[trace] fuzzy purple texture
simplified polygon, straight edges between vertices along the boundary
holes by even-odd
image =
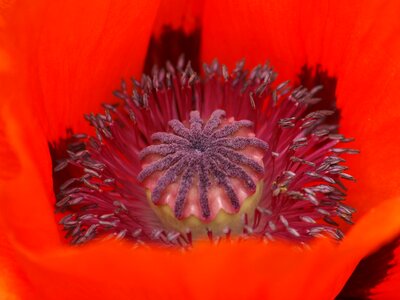
[[[174,209],[174,213],[177,218],[181,218],[187,195],[191,187],[195,175],[199,177],[199,193],[202,216],[207,220],[210,216],[209,199],[207,193],[211,180],[216,182],[222,186],[226,192],[234,209],[238,210],[240,206],[238,198],[230,182],[230,178],[237,178],[244,182],[250,190],[254,192],[256,188],[256,184],[249,174],[239,164],[250,167],[260,174],[264,172],[263,166],[253,160],[238,152],[232,151],[232,149],[242,149],[247,146],[253,145],[267,151],[268,145],[263,141],[254,137],[229,137],[244,127],[250,127],[254,124],[248,120],[235,121],[220,128],[221,120],[227,114],[222,110],[215,110],[206,124],[201,119],[199,111],[192,111],[190,115],[189,128],[185,127],[183,123],[178,120],[171,120],[169,124],[174,134],[160,132],[152,135],[153,141],[161,141],[165,143],[147,147],[139,153],[139,157],[143,158],[151,154],[156,154],[165,157],[152,163],[139,173],[138,178],[141,182],[158,171],[166,171],[158,180],[152,194],[152,201],[157,203],[168,185],[180,179],[180,184]]]

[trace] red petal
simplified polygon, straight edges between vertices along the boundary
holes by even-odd
[[[237,59],[245,57],[251,66],[269,59],[280,75],[279,80],[294,79],[302,65],[315,66],[320,63],[330,76],[335,76],[338,80],[337,94],[338,106],[342,111],[341,130],[347,135],[354,136],[357,141],[352,147],[358,147],[363,154],[349,158],[351,168],[349,172],[357,178],[358,184],[350,187],[349,202],[362,213],[380,201],[400,194],[399,177],[400,157],[397,152],[400,139],[397,129],[400,119],[400,88],[398,84],[400,77],[400,41],[397,37],[400,30],[400,1],[370,1],[366,4],[345,1],[319,2],[288,1],[242,1],[238,3],[227,1],[209,1],[204,8],[203,29],[203,58],[208,61],[216,57],[232,66]]]
[[[32,117],[25,108],[18,109],[18,118],[10,108],[3,105],[0,109],[0,117],[3,132],[0,137],[0,161],[8,161],[7,169],[2,171],[0,179],[0,226],[2,234],[6,239],[14,240],[33,250],[37,250],[52,247],[60,244],[60,238],[54,216],[54,203],[51,174],[52,167],[47,143],[36,122],[32,120],[28,126],[21,126],[22,120]]]
[[[64,134],[66,128],[71,127],[77,130],[83,130],[82,124],[86,124],[82,117],[83,113],[101,109],[99,103],[112,100],[111,92],[119,86],[120,78],[128,78],[132,75],[140,75],[152,26],[158,5],[158,1],[104,1],[96,2],[74,1],[33,1],[19,2],[8,12],[6,31],[7,39],[14,42],[7,49],[13,59],[16,75],[13,80],[22,82],[26,98],[18,105],[26,105],[32,109],[43,126],[49,139],[55,139]],[[7,84],[15,85],[11,81]]]
[[[224,242],[217,247],[207,242],[196,245],[190,252],[183,253],[179,251],[144,247],[133,249],[131,245],[116,241],[100,242],[77,248],[59,248],[58,250],[36,254],[17,246],[17,250],[14,260],[24,273],[20,278],[31,290],[38,299],[52,299],[56,294],[58,299],[81,299],[85,298],[108,299],[141,299],[145,298],[164,299],[309,299],[333,299],[341,289],[360,259],[400,233],[400,219],[396,218],[400,213],[400,202],[398,198],[384,203],[366,215],[353,229],[342,244],[334,245],[328,240],[319,240],[309,249],[300,249],[294,246],[276,243],[268,244],[252,241],[237,243]]]
[[[37,198],[48,197],[49,182],[42,182],[49,176],[42,173],[50,170],[48,157],[34,157],[40,147],[46,148],[45,141],[33,121],[32,130],[39,133],[39,137],[28,130],[25,136],[15,119],[13,109],[2,111],[5,127],[8,152],[12,150],[20,163],[19,167],[9,175],[10,179],[2,182],[7,194],[6,210],[1,209],[0,226],[3,234],[6,222],[7,243],[11,243],[17,253],[5,253],[2,246],[0,262],[7,260],[7,269],[17,273],[15,285],[23,283],[32,290],[27,295],[40,299],[52,299],[56,294],[58,299],[105,298],[123,299],[156,297],[161,298],[239,298],[306,298],[310,299],[333,298],[340,289],[360,259],[400,232],[399,199],[386,202],[364,217],[351,231],[342,245],[334,246],[327,241],[320,241],[309,251],[300,251],[289,246],[277,244],[262,246],[258,243],[248,242],[234,245],[226,244],[216,247],[206,244],[199,246],[185,255],[178,252],[143,248],[133,251],[129,245],[114,242],[96,243],[80,248],[59,248],[55,251],[35,252],[26,249],[38,249],[46,236],[57,245],[54,227],[47,227],[50,205],[47,201],[25,202],[33,190],[38,193]],[[398,60],[392,59],[394,70],[392,74],[385,68],[381,81],[373,82],[369,79],[378,69],[369,68],[370,60],[362,63],[365,56],[355,57],[356,50],[344,58],[346,63],[332,71],[339,76],[339,104],[350,103],[343,109],[345,129],[357,137],[361,134],[366,141],[360,144],[364,152],[370,153],[363,162],[363,173],[360,166],[356,175],[366,180],[363,196],[397,193],[398,189],[385,193],[385,186],[375,184],[377,179],[382,178],[378,183],[393,180],[398,183],[395,171],[397,162],[394,158],[383,162],[384,176],[378,175],[379,165],[371,163],[373,167],[365,169],[371,162],[372,150],[378,150],[382,147],[390,154],[395,145],[391,137],[394,133],[393,125],[398,109],[391,95],[397,95],[395,86],[390,85],[398,74]],[[295,63],[297,55],[294,48],[286,49],[282,40],[279,47],[273,46],[276,55],[279,49],[287,54],[287,60]],[[270,12],[286,16],[296,15],[303,6],[286,10],[278,8]],[[286,74],[295,74],[276,56],[272,58]],[[372,118],[375,124],[367,127],[363,136],[363,123]],[[373,98],[362,89],[371,86],[377,97]],[[15,217],[26,217],[30,223],[21,223],[11,219]],[[341,62],[337,60],[324,60],[329,68]],[[351,16],[353,11],[345,9],[341,20]],[[368,97],[367,104],[360,108],[356,102]],[[31,162],[39,159],[46,166],[39,168]],[[350,90],[352,75],[356,84],[355,91]],[[321,28],[313,28],[311,36],[320,32]],[[383,81],[386,85],[383,91],[377,89]],[[326,9],[330,16],[338,10]],[[18,238],[15,242],[10,238],[15,232]],[[344,43],[338,43],[334,49],[341,49]],[[47,129],[49,133],[56,135],[57,130]],[[398,48],[386,50],[392,55]],[[61,116],[50,116],[52,122]],[[28,114],[21,113],[21,117],[32,117]],[[36,209],[39,214],[28,215]],[[380,140],[368,141],[371,136]],[[37,148],[32,152],[28,152],[29,147]],[[21,233],[33,235],[20,237]],[[36,137],[40,142],[31,143]],[[355,108],[361,110],[353,115]],[[368,77],[362,77],[365,70]],[[51,58],[41,58],[45,62]],[[84,89],[83,95],[90,93]],[[373,105],[383,105],[376,109]],[[53,91],[53,96],[60,95]],[[341,78],[347,79],[344,84]],[[386,145],[378,144],[387,141]],[[50,98],[48,103],[54,104]],[[239,52],[232,48],[233,53]],[[50,49],[55,46],[47,45]]]
[[[307,22],[308,17],[301,17],[305,5],[303,1],[242,1],[238,3],[229,1],[207,1],[204,8],[202,39],[202,47],[203,59],[208,62],[217,57],[223,63],[233,68],[236,61],[245,58],[248,65],[253,66],[259,64],[263,64],[266,60],[270,60],[272,65],[278,70],[281,79],[292,78],[306,62],[304,38],[301,34],[300,21]]]

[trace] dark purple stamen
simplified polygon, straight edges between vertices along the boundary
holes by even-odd
[[[261,174],[264,168],[259,163],[232,149],[242,149],[248,146],[253,146],[266,150],[269,146],[263,141],[254,137],[237,137],[231,136],[244,127],[251,127],[253,123],[246,120],[237,121],[221,126],[221,118],[225,116],[225,110],[215,110],[204,126],[199,111],[192,111],[190,114],[189,129],[177,119],[168,122],[174,133],[165,133],[161,132],[153,134],[152,139],[163,143],[147,147],[140,152],[139,157],[142,159],[151,154],[157,154],[164,157],[144,168],[138,175],[138,180],[143,181],[157,171],[167,171],[158,180],[152,194],[152,201],[157,203],[167,186],[180,179],[180,184],[174,209],[175,216],[181,219],[186,197],[195,176],[198,176],[199,186],[199,199],[203,218],[210,218],[209,200],[207,193],[210,182],[210,177],[224,188],[234,209],[238,210],[240,206],[238,198],[230,182],[230,178],[239,178],[251,191],[255,192],[256,184],[250,175],[242,168],[240,164],[251,167],[254,171]]]

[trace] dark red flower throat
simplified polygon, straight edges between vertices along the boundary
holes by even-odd
[[[158,242],[171,245],[191,245],[193,237],[207,236],[211,239],[235,236],[268,239],[288,239],[305,243],[314,237],[327,234],[339,240],[344,235],[339,228],[338,217],[350,223],[354,210],[342,203],[346,195],[342,179],[355,180],[347,173],[342,154],[355,154],[357,150],[336,146],[351,141],[337,133],[337,126],[326,121],[335,111],[323,109],[311,110],[320,100],[314,96],[322,88],[318,86],[309,91],[302,86],[292,90],[286,82],[274,85],[276,75],[268,65],[258,66],[251,71],[245,70],[243,62],[239,62],[232,72],[217,62],[204,66],[204,75],[202,79],[189,65],[180,60],[176,68],[168,63],[165,70],[154,68],[151,77],[143,75],[140,81],[133,79],[130,87],[123,81],[120,90],[114,93],[122,102],[114,105],[104,104],[105,113],[85,116],[96,131],[95,138],[82,134],[74,135],[67,158],[58,162],[57,172],[70,164],[80,175],[69,179],[59,188],[57,208],[66,213],[61,223],[74,244],[80,244],[105,234],[142,242]]]

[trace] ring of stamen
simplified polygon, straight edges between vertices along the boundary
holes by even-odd
[[[141,243],[145,242],[184,246],[191,245],[194,236],[211,238],[238,235],[246,235],[269,240],[280,239],[306,243],[315,237],[327,235],[337,239],[342,239],[340,219],[351,224],[354,209],[344,204],[346,189],[343,180],[356,181],[346,170],[344,155],[359,153],[342,145],[353,140],[337,133],[337,127],[328,120],[335,111],[329,110],[311,110],[319,100],[315,95],[321,87],[317,86],[310,91],[303,87],[291,89],[286,82],[273,87],[276,75],[268,64],[258,66],[249,71],[244,69],[244,62],[240,61],[232,71],[215,61],[210,65],[204,65],[204,74],[201,78],[192,68],[181,61],[176,69],[169,63],[165,69],[154,69],[151,77],[144,74],[140,80],[133,79],[131,84],[122,81],[120,90],[114,93],[120,103],[104,104],[105,114],[89,114],[84,116],[97,133],[93,136],[73,134],[68,142],[68,150],[55,168],[55,172],[63,172],[60,178],[69,177],[64,183],[56,187],[57,197],[56,210],[65,214],[60,221],[71,243],[80,244],[106,235]],[[205,144],[188,137],[201,132],[209,139],[217,139],[212,145],[217,151],[205,160],[198,158],[207,151]],[[224,208],[214,217],[213,203],[218,202],[219,195],[225,195]],[[163,213],[157,213],[167,207],[174,226],[167,226],[163,219]],[[187,219],[186,207],[198,207]],[[155,172],[150,168],[145,172],[148,163],[157,163]],[[165,201],[166,194],[175,201],[169,207]],[[193,155],[182,159],[189,146]],[[166,176],[155,191],[153,188],[162,176]],[[140,171],[145,182],[137,181]],[[263,148],[266,143],[270,146],[266,154]],[[235,210],[238,201],[241,209]],[[168,124],[176,130],[168,130]],[[179,194],[179,204],[175,205]],[[253,156],[258,151],[262,154]]]

